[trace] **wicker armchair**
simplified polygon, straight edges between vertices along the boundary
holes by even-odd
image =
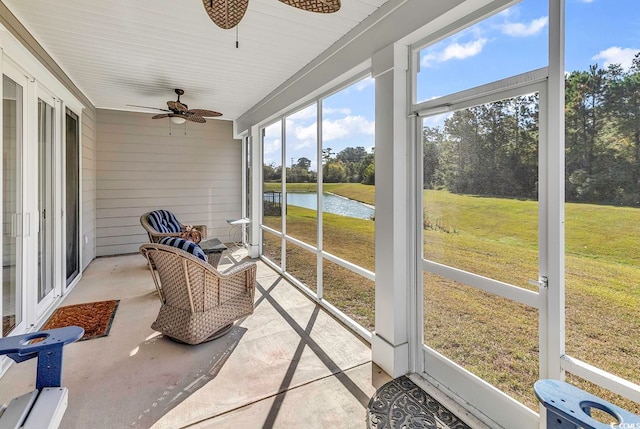
[[[155,210],[155,211],[144,213],[140,218],[140,222],[142,226],[147,232],[151,243],[156,243],[165,237],[180,237],[186,230],[186,225],[180,223],[172,212],[165,210]],[[207,229],[206,225],[194,225],[193,228],[200,232],[202,239],[206,238],[207,234]]]
[[[243,263],[232,267],[223,272],[219,272],[209,264],[183,250],[170,246],[153,243],[141,245],[140,251],[147,259],[162,304],[158,315],[151,327],[169,337],[183,343],[197,344],[217,338],[232,328],[234,321],[253,313],[257,266],[254,262]],[[153,270],[151,263],[156,265],[157,271]]]

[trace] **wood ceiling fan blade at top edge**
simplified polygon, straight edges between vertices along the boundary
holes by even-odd
[[[281,2],[290,6],[307,11],[318,13],[332,13],[336,12],[341,9],[341,4],[340,0],[278,0]]]
[[[192,114],[204,117],[213,117],[222,116],[222,113],[210,110],[202,109],[192,109],[185,112],[188,114]]]
[[[230,29],[236,26],[242,19],[247,9],[249,0],[203,0],[203,5],[210,19],[218,26],[223,29]]]

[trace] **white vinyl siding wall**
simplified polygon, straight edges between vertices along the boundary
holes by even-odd
[[[172,210],[183,224],[207,224],[209,237],[218,237],[224,242],[228,241],[229,226],[225,220],[241,217],[242,141],[233,139],[232,121],[207,120],[207,124],[187,123],[186,134],[184,125],[171,125],[171,136],[168,119],[152,120],[150,114],[97,109],[96,186],[97,256],[135,253],[148,238],[139,221],[141,214],[156,209]]]

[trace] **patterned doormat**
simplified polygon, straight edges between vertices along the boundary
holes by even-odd
[[[402,376],[391,381],[382,386],[371,399],[368,405],[367,418],[367,428],[372,429],[393,429],[410,428],[439,429],[472,429],[433,398],[427,394],[406,376]]]
[[[79,326],[83,328],[85,332],[83,336],[79,341],[81,341],[108,336],[119,302],[119,300],[104,301],[65,306],[58,308],[52,315],[42,328],[42,330],[46,330],[68,326]]]

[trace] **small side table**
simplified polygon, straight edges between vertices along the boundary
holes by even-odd
[[[250,221],[248,218],[242,218],[240,219],[229,219],[226,221],[231,227],[229,234],[229,240],[237,247],[241,247],[245,241],[246,235],[246,228]]]
[[[220,260],[224,251],[228,249],[218,238],[210,238],[200,242],[199,245],[202,249],[207,257],[208,263],[215,268],[217,268]]]

